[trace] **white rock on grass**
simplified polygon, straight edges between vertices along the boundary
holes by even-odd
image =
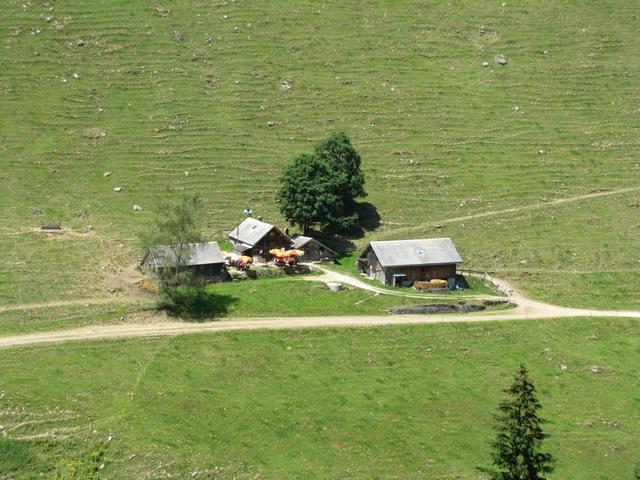
[[[140,205],[134,204],[133,206],[133,210],[136,212],[142,212],[143,210],[143,209]]]
[[[120,193],[122,191],[122,187],[114,187],[113,189],[115,192]]]
[[[104,177],[108,177],[111,176],[112,172],[108,171],[104,172],[103,175]]]

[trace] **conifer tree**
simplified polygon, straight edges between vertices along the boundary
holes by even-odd
[[[498,411],[497,437],[493,445],[493,463],[497,470],[492,472],[492,480],[546,480],[546,474],[553,470],[552,464],[553,460],[551,454],[541,452],[541,443],[547,436],[542,430],[541,425],[545,422],[536,414],[541,405],[535,396],[535,388],[528,376],[525,366],[521,365],[511,386],[504,391],[509,396],[499,404]]]

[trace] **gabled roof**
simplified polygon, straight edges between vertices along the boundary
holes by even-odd
[[[150,257],[151,262],[158,268],[163,266],[167,261],[172,263],[176,262],[177,255],[180,254],[185,261],[184,265],[191,266],[225,263],[225,260],[216,241],[204,243],[195,243],[185,244],[181,253],[180,246],[158,245],[151,248],[148,256],[143,261],[143,263]]]
[[[462,259],[456,248],[450,238],[437,238],[433,239],[402,240],[386,241],[372,241],[370,245],[382,267],[435,265],[452,264],[462,263]]]
[[[234,240],[252,246],[256,245],[265,235],[275,228],[273,225],[249,217],[242,221],[238,227],[229,232],[228,237]]]
[[[316,241],[320,246],[334,254],[336,254],[336,252],[312,237],[304,236],[299,236],[293,239],[292,246],[293,249],[303,249],[305,245],[311,241]]]

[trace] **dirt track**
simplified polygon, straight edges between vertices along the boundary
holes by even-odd
[[[58,342],[141,337],[152,337],[193,333],[246,330],[299,329],[337,327],[371,327],[376,326],[468,322],[520,320],[584,316],[615,317],[631,317],[640,318],[640,312],[604,311],[583,310],[559,307],[529,300],[517,295],[512,295],[513,299],[519,302],[519,306],[512,310],[474,314],[454,315],[351,316],[255,318],[215,321],[203,323],[170,322],[146,324],[129,324],[86,327],[59,331],[28,334],[0,338],[0,348],[32,345]]]
[[[570,317],[625,317],[640,318],[640,311],[607,311],[567,308],[544,303],[529,299],[519,293],[506,281],[493,278],[499,289],[508,294],[511,301],[517,304],[516,308],[509,310],[468,314],[376,316],[287,317],[234,319],[199,323],[177,322],[168,322],[141,324],[122,324],[75,328],[57,331],[0,337],[0,348],[23,346],[70,341],[167,336],[193,333],[247,330],[301,329],[335,327],[369,327],[389,325],[398,325],[519,320]],[[352,277],[322,268],[324,275],[309,280],[324,281],[336,281],[379,294],[386,294],[424,298],[415,294],[395,292],[375,287]],[[82,300],[54,302],[36,305],[17,305],[0,308],[0,312],[47,306],[71,305],[109,303],[107,299]],[[132,301],[132,298],[123,297],[121,301]],[[591,196],[604,195],[609,193],[591,194]]]
[[[482,218],[495,216],[523,211],[530,210],[580,201],[592,198],[615,195],[639,191],[640,187],[632,187],[623,189],[597,192],[554,200],[500,210],[489,211],[457,217],[433,221],[423,224],[419,224],[408,227],[402,227],[389,230],[385,232],[386,235],[391,234],[399,234],[405,232],[412,232],[418,229],[433,225],[457,223]]]

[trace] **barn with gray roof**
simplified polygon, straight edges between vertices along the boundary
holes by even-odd
[[[423,281],[435,279],[447,279],[455,277],[457,265],[463,261],[450,237],[430,239],[379,241],[373,241],[364,249],[357,260],[359,271],[373,279],[376,279],[387,285],[397,286],[411,284],[416,281]]]
[[[304,251],[304,255],[298,259],[299,261],[306,262],[312,262],[333,263],[337,255],[336,252],[312,237],[304,236],[297,236],[292,243],[292,248]]]
[[[234,229],[228,233],[228,237],[234,246],[234,250],[242,255],[268,257],[269,250],[277,248],[290,248],[291,244],[291,239],[276,227],[272,225],[250,217],[242,222]]]
[[[193,243],[178,245],[157,245],[151,248],[140,263],[140,269],[149,275],[156,276],[158,271],[164,268],[175,266],[179,263],[188,269],[193,271],[198,275],[211,278],[223,277],[225,268],[225,258],[224,258],[216,241],[202,243]]]

